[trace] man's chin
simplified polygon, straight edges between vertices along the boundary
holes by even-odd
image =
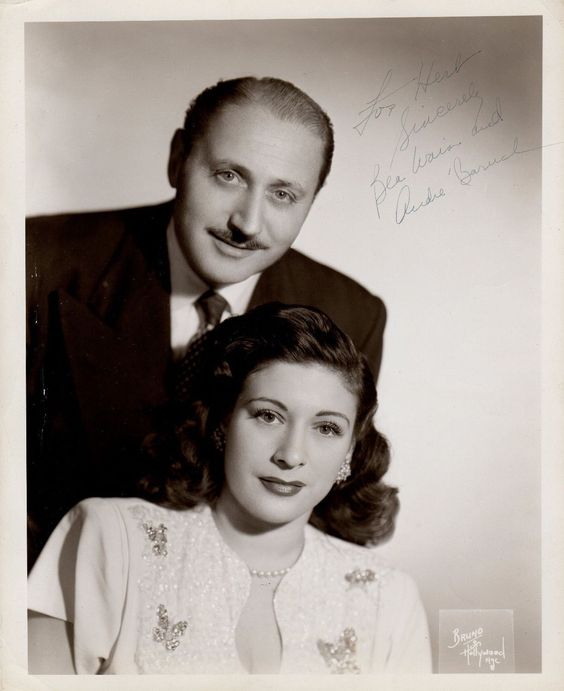
[[[218,288],[242,282],[254,275],[263,271],[267,267],[251,262],[245,262],[241,260],[237,260],[227,261],[223,260],[207,270],[198,271],[201,278],[212,288]]]
[[[193,266],[197,274],[209,285],[216,288],[241,282],[265,270],[279,259],[281,255],[272,253],[267,250],[238,250],[238,253],[231,256],[225,253],[212,250],[199,265]]]

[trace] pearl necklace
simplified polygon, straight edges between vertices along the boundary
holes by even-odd
[[[260,578],[265,578],[272,577],[283,576],[290,572],[292,567],[286,567],[286,568],[275,570],[260,570],[249,568],[251,576],[254,576]]]

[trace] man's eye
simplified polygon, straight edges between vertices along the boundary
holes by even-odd
[[[237,181],[237,175],[232,171],[228,170],[226,171],[220,171],[216,173],[217,177],[223,181],[228,183],[232,183],[236,181]]]
[[[280,202],[290,203],[296,200],[294,198],[287,190],[275,190],[274,195],[275,199]]]

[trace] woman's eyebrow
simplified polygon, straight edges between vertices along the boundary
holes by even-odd
[[[350,425],[350,421],[348,417],[344,414],[336,411],[324,410],[323,410],[316,413],[316,417],[325,416],[335,416],[339,417],[343,419]]]
[[[288,410],[286,406],[281,402],[277,400],[266,397],[254,397],[247,400],[245,404],[248,404],[254,402],[264,402],[272,404],[286,411]]]

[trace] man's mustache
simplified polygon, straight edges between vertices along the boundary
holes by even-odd
[[[268,247],[255,238],[247,238],[242,232],[235,230],[222,230],[214,228],[212,232],[214,236],[241,249],[252,250],[263,250]]]

